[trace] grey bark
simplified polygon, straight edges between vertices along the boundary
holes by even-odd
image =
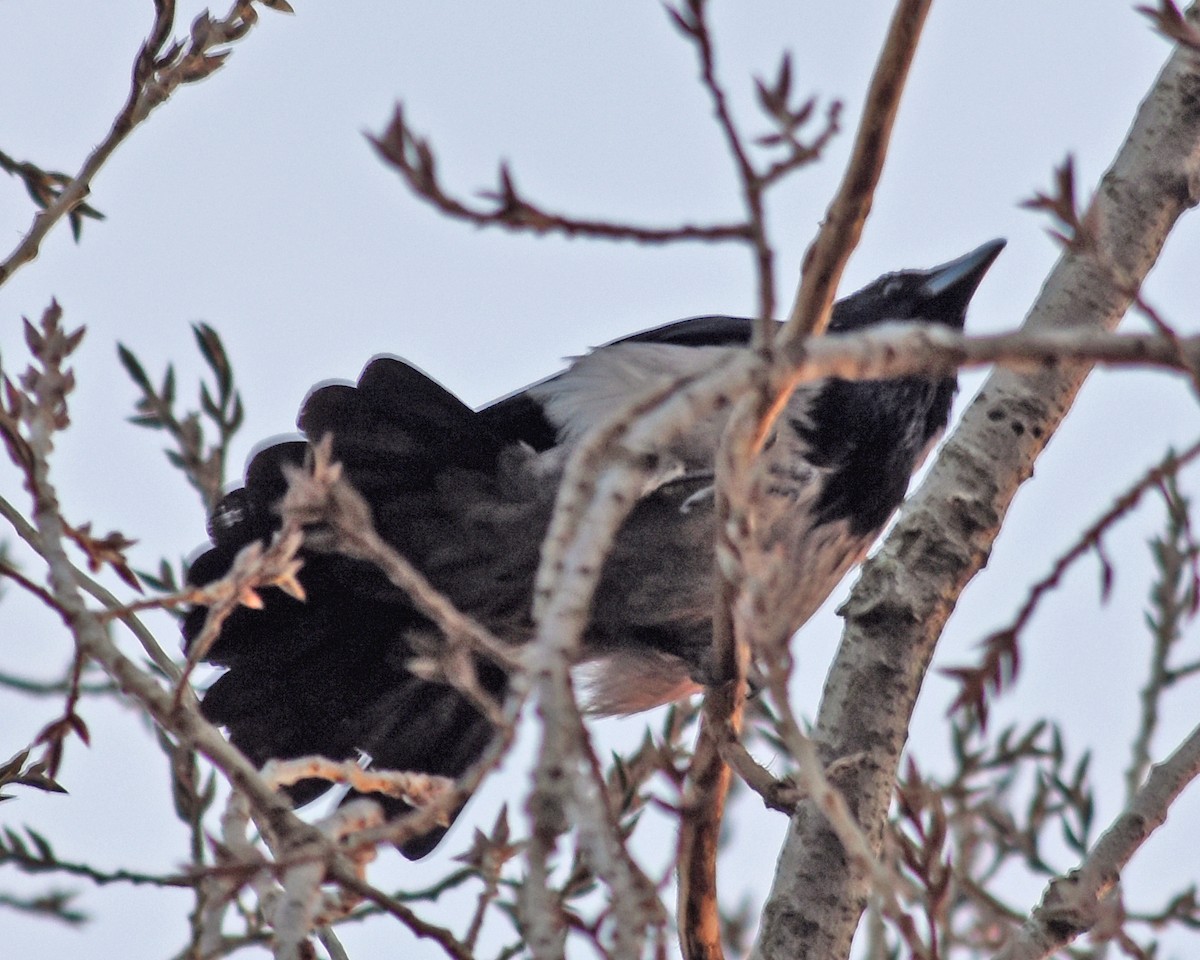
[[[826,683],[814,733],[825,761],[855,756],[839,786],[873,843],[879,845],[911,713],[938,637],[962,589],[987,562],[989,551],[1018,487],[1031,476],[1034,462],[1069,409],[1090,368],[1053,366],[1032,375],[997,369],[971,404],[925,482],[902,509],[900,520],[877,555],[867,563],[845,609],[844,638]],[[1024,322],[1026,330],[1114,329],[1130,305],[1135,290],[1155,262],[1173,225],[1200,193],[1200,65],[1194,52],[1176,49],[1140,107],[1130,132],[1092,201],[1097,250],[1063,253]],[[846,957],[869,893],[867,878],[850,866],[837,839],[812,804],[804,804],[793,815],[753,954],[762,960]]]

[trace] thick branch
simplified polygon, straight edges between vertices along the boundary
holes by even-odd
[[[1165,761],[1153,767],[1145,783],[1136,793],[1126,809],[1103,834],[1076,869],[1050,883],[1040,904],[1013,939],[996,956],[996,960],[1039,960],[1050,955],[1096,924],[1104,896],[1119,880],[1121,871],[1154,831],[1165,822],[1172,803],[1200,773],[1200,728],[1196,728]]]
[[[845,786],[847,799],[872,840],[879,843],[911,712],[937,639],[963,587],[981,569],[1012,498],[1073,401],[1088,371],[1085,365],[1026,374],[1003,370],[994,373],[970,408],[921,489],[911,498],[880,553],[867,564],[846,608],[847,626],[843,643],[827,681],[815,732],[825,760],[861,753],[863,757]],[[1138,114],[1130,134],[1093,199],[1098,251],[1065,253],[1049,277],[1025,324],[1028,331],[1111,329],[1119,322],[1179,216],[1195,202],[1194,185],[1200,183],[1200,68],[1192,54],[1178,51],[1169,61]],[[795,814],[763,919],[755,955],[766,958],[845,957],[869,891],[866,876],[852,868],[821,815],[807,802]]]
[[[1026,325],[1023,329],[1008,333],[972,336],[942,327],[884,324],[860,333],[830,335],[796,347],[795,377],[797,384],[829,376],[852,380],[882,379],[919,374],[931,376],[952,376],[960,369],[996,363],[1016,372],[1036,373],[1063,370],[1065,376],[1081,375],[1094,364],[1146,366],[1177,370],[1190,375],[1200,364],[1200,336],[1174,338],[1156,334],[1115,334],[1102,329],[1036,329]]]

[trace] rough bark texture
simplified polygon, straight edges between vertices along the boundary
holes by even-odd
[[[855,756],[839,786],[874,843],[879,844],[911,712],[937,640],[961,590],[984,565],[1016,489],[1031,475],[1034,462],[1070,407],[1089,369],[1079,366],[1021,375],[1000,369],[991,376],[939,458],[926,482],[903,509],[899,522],[879,553],[866,565],[845,611],[847,622],[843,642],[826,683],[815,732],[825,760]],[[1172,226],[1200,193],[1200,65],[1195,54],[1180,50],[1173,55],[1140,108],[1130,134],[1096,194],[1088,222],[1096,224],[1096,251],[1064,254],[1052,272],[1025,322],[1030,330],[1114,328],[1130,305],[1132,292],[1156,260]],[[785,960],[846,957],[868,895],[867,878],[852,870],[832,832],[812,805],[803,805],[794,815],[762,920],[755,957]]]

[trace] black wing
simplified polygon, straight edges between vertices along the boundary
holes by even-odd
[[[338,554],[303,551],[302,583],[308,598],[302,603],[273,588],[263,590],[264,609],[239,608],[230,616],[206,659],[228,668],[203,697],[204,715],[229,729],[231,740],[256,763],[311,754],[346,760],[366,751],[380,767],[458,776],[476,759],[492,735],[489,723],[455,688],[417,678],[406,669],[415,638],[433,628],[373,565]],[[504,442],[483,425],[476,414],[424,374],[397,359],[379,359],[368,365],[357,386],[333,384],[314,390],[304,406],[299,425],[312,440],[332,434],[334,459],[342,463],[347,477],[370,504],[378,532],[446,589],[454,551],[438,560],[447,543],[460,545],[462,580],[452,594],[484,593],[471,579],[472,565],[486,566],[494,557],[470,557],[472,531],[462,529],[463,498],[492,496]],[[233,491],[215,512],[212,527],[214,546],[192,563],[188,581],[201,585],[223,575],[242,546],[267,539],[280,523],[274,508],[286,488],[281,466],[302,463],[307,444],[295,441],[270,445],[252,458],[243,488]],[[521,621],[527,590],[489,587],[485,613]],[[305,803],[329,789],[325,781],[308,780],[290,790],[296,803]],[[498,669],[481,662],[479,675],[487,690],[501,697],[506,679]],[[189,643],[203,626],[206,608],[195,608],[187,616],[183,631]],[[439,835],[416,839],[403,849],[407,856],[421,856],[437,844]],[[378,797],[392,815],[404,808],[399,801]],[[457,490],[448,496],[443,485],[457,476]]]
[[[522,391],[475,413],[422,372],[398,359],[380,358],[368,365],[357,385],[334,383],[317,388],[305,403],[298,425],[310,441],[332,436],[334,458],[370,505],[376,530],[458,606],[510,642],[520,643],[530,635],[532,581],[557,485],[553,477],[522,474],[521,463],[556,444],[556,433],[536,401]],[[421,640],[436,638],[436,630],[373,565],[340,554],[303,549],[300,577],[307,599],[299,602],[273,587],[262,591],[263,609],[238,608],[227,620],[206,659],[227,669],[202,699],[205,716],[228,728],[232,742],[256,763],[314,754],[345,760],[365,751],[379,767],[458,777],[480,754],[493,734],[487,720],[451,686],[418,678],[406,668]],[[660,686],[666,688],[695,672],[708,636],[711,522],[706,505],[681,513],[681,505],[708,481],[701,479],[673,485],[638,505],[618,544],[599,589],[588,641],[601,657],[628,645],[665,657]],[[202,585],[224,575],[244,545],[269,539],[280,525],[276,507],[287,488],[283,467],[304,462],[309,443],[296,439],[268,445],[251,459],[243,487],[227,494],[209,522],[213,546],[192,563],[188,581]],[[627,340],[692,345],[737,344],[749,339],[750,320],[704,316],[659,327]],[[328,791],[329,783],[314,779],[294,785],[290,793],[299,805]],[[502,698],[506,677],[490,663],[478,664],[485,689]],[[206,608],[195,608],[185,618],[184,635],[189,644],[203,627]],[[423,856],[441,839],[436,833],[405,845],[408,856]],[[672,562],[644,564],[646,552],[669,551]],[[391,816],[406,808],[399,801],[377,797]]]

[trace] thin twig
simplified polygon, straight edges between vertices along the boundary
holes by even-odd
[[[107,589],[85,573],[72,565],[75,578],[80,588],[97,600],[107,609],[114,611],[113,615],[120,619],[135,637],[156,667],[169,677],[178,678],[180,669],[165,652],[150,630]],[[12,504],[0,496],[0,515],[9,522],[18,536],[36,551],[40,551],[40,540],[36,530]]]
[[[1037,609],[1043,597],[1055,588],[1072,564],[1091,550],[1098,549],[1104,534],[1110,527],[1136,507],[1146,493],[1159,487],[1167,476],[1172,476],[1200,455],[1200,440],[1178,454],[1173,452],[1131,484],[1097,520],[1093,522],[1053,564],[1050,572],[1033,586],[1017,614],[1007,626],[992,633],[984,642],[985,653],[980,663],[970,667],[945,668],[942,672],[961,683],[960,692],[949,708],[950,713],[966,707],[981,724],[987,724],[987,695],[1004,690],[1019,673],[1019,637]],[[1100,554],[1106,570],[1108,561]]]
[[[343,478],[340,466],[332,460],[332,437],[328,435],[313,447],[311,471],[289,468],[286,472],[290,489],[279,507],[286,523],[290,521],[299,529],[317,520],[329,524],[334,530],[336,547],[339,551],[374,564],[396,586],[407,594],[419,612],[431,619],[449,642],[463,642],[510,672],[521,669],[520,659],[495,635],[461,611],[374,529],[368,502]]]
[[[494,698],[480,686],[471,658],[457,655],[464,650],[483,655],[512,675],[523,668],[520,659],[495,634],[463,612],[375,530],[369,504],[342,476],[341,465],[332,461],[332,436],[326,436],[312,448],[311,469],[284,468],[290,486],[280,506],[285,531],[293,531],[298,538],[303,529],[316,523],[327,524],[333,533],[333,546],[337,551],[374,564],[394,585],[406,593],[416,609],[431,620],[441,633],[445,648],[439,651],[439,664],[446,679],[465,695],[495,726],[506,722]]]
[[[193,30],[192,41],[186,50],[179,44],[164,50],[174,28],[175,0],[155,0],[155,19],[147,39],[141,46],[135,60],[130,90],[108,133],[85,159],[79,170],[53,201],[36,214],[31,225],[12,252],[0,265],[0,286],[21,266],[36,258],[42,241],[59,220],[75,211],[88,195],[92,181],[114,151],[151,112],[168,98],[177,86],[199,80],[218,69],[226,56],[225,52],[212,53],[213,48],[240,39],[257,19],[250,0],[237,0],[224,20],[209,20],[205,32]],[[279,9],[289,9],[281,0],[271,0],[262,4]]]
[[[791,778],[779,779],[753,757],[739,739],[732,736],[732,731],[728,731],[718,744],[721,757],[754,792],[758,794],[767,808],[788,814],[793,812],[797,803],[806,796]]]
[[[678,27],[694,43],[700,63],[701,81],[712,102],[715,116],[738,174],[746,216],[747,239],[754,253],[758,294],[758,330],[765,330],[775,314],[774,254],[767,234],[763,198],[765,183],[751,161],[740,131],[729,108],[725,91],[716,75],[714,44],[706,16],[707,0],[687,0],[684,10],[667,9]]]
[[[70,678],[54,681],[40,681],[0,672],[0,686],[34,696],[50,696],[65,693],[70,683]],[[101,695],[117,692],[119,688],[111,682],[89,684],[84,682],[79,685],[80,692],[87,695]]]
[[[56,612],[66,620],[65,611],[60,607],[57,600],[50,592],[40,585],[33,582],[12,565],[0,558],[0,578],[8,578],[41,601],[43,605]]]
[[[419,938],[432,940],[455,960],[475,960],[473,953],[446,928],[427,922],[402,902],[388,895],[340,865],[335,864],[330,872],[339,884],[363,899],[371,902],[384,912],[402,921],[409,930]]]
[[[98,886],[122,883],[137,886],[148,886],[172,888],[190,888],[194,882],[192,876],[176,874],[151,874],[123,869],[108,871],[100,870],[89,864],[60,860],[26,859],[15,856],[9,851],[4,858],[4,863],[13,865],[30,873],[59,873],[88,880]]]
[[[535,233],[654,244],[688,241],[717,242],[747,242],[752,228],[746,223],[703,225],[684,224],[672,227],[649,227],[617,222],[578,218],[548,210],[525,199],[518,191],[507,165],[501,164],[498,188],[481,194],[492,203],[490,207],[471,206],[447,192],[438,179],[434,154],[427,140],[416,135],[408,125],[401,106],[397,106],[390,124],[380,137],[367,137],[383,159],[402,176],[414,194],[446,216],[480,226],[498,226]]]
[[[176,700],[181,699],[190,688],[188,682],[193,671],[217,640],[224,621],[240,607],[259,608],[263,602],[257,591],[266,586],[276,587],[295,599],[304,599],[305,593],[297,577],[303,563],[296,556],[303,539],[303,533],[296,524],[286,525],[265,549],[260,541],[255,541],[239,550],[225,576],[188,595],[186,599],[208,608],[204,624],[188,646],[186,661],[176,680]]]

